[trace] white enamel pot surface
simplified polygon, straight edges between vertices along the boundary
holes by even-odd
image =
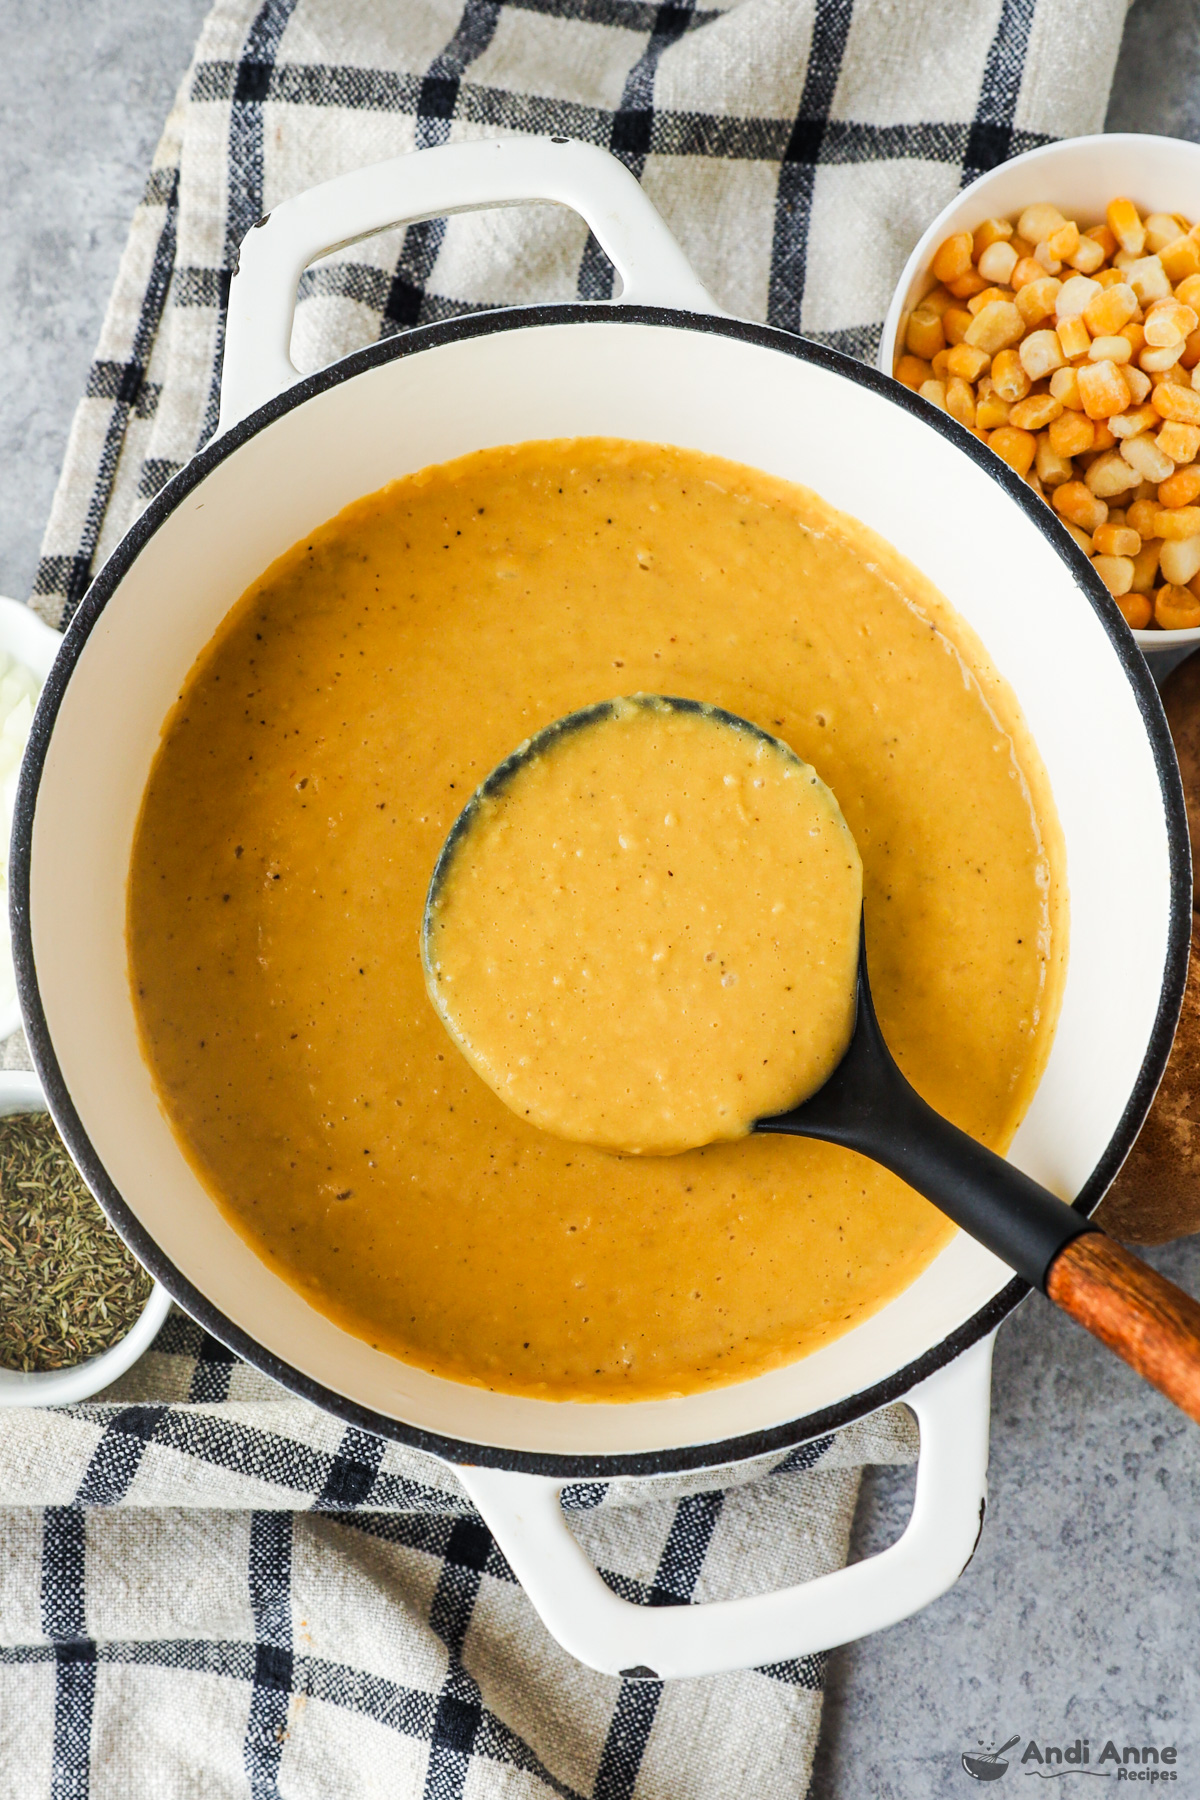
[[[971,1557],[985,1487],[991,1334],[1026,1291],[995,1258],[960,1234],[906,1292],[837,1341],[790,1367],[700,1396],[627,1405],[547,1404],[439,1379],[379,1353],[325,1319],[253,1254],[191,1172],[159,1107],[137,1044],[123,937],[126,879],[136,815],[162,723],[196,657],[245,586],[307,530],[392,478],[488,445],[587,433],[669,442],[732,458],[811,486],[882,534],[930,576],[975,629],[1016,693],[1048,769],[1066,837],[1072,900],[1070,971],[1053,1055],[1011,1156],[1027,1172],[1090,1211],[1126,1155],[1164,1067],[1183,990],[1191,889],[1182,793],[1156,691],[1116,608],[1048,509],[974,440],[880,374],[789,335],[719,315],[634,179],[605,153],[577,144],[513,140],[437,148],[347,176],[285,204],[246,237],[231,294],[221,434],[165,488],[111,557],[74,618],[36,718],[20,793],[14,869],[14,922],[22,1001],[33,1053],[62,1133],[117,1227],[178,1301],[239,1354],[334,1413],[452,1461],[550,1630],[576,1657],[605,1671],[684,1676],[772,1662],[858,1637],[904,1617],[946,1590]],[[882,1555],[789,1591],[681,1609],[631,1607],[606,1587],[567,1529],[558,1494],[569,1480],[703,1468],[813,1439],[902,1396],[917,1412],[922,1438],[914,1514],[905,1535]],[[315,256],[392,224],[477,206],[551,200],[581,212],[620,272],[620,304],[529,307],[418,327],[300,381],[287,356],[297,280]]]
[[[1200,200],[1200,144],[1176,138],[1130,133],[1106,133],[1053,142],[1008,160],[970,183],[935,218],[914,249],[900,277],[883,328],[878,358],[879,368],[891,374],[898,341],[913,308],[935,284],[931,269],[934,254],[946,237],[964,230],[974,231],[986,218],[1014,218],[1027,206],[1040,201],[1052,202],[1082,225],[1102,221],[1109,201],[1120,194],[1133,199],[1142,213],[1179,211],[1194,221]],[[1142,630],[1133,634],[1160,679],[1200,642],[1200,627],[1180,631]],[[1072,554],[1083,559],[1078,546]]]

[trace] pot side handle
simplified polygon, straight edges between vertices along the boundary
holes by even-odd
[[[580,142],[543,138],[471,141],[410,153],[335,178],[280,204],[245,236],[229,291],[219,428],[222,432],[301,378],[289,354],[298,283],[308,265],[323,255],[399,224],[491,207],[549,201],[580,213],[620,274],[622,300],[711,314],[719,310],[692,270],[673,236],[633,175],[610,153]]]
[[[700,1676],[769,1665],[827,1650],[894,1624],[925,1607],[953,1585],[974,1554],[984,1517],[993,1333],[904,1395],[920,1426],[920,1454],[912,1517],[901,1539],[880,1554],[805,1583],[762,1596],[664,1608],[645,1607],[622,1600],[608,1587],[570,1531],[560,1503],[564,1481],[476,1466],[458,1467],[457,1473],[550,1634],[576,1659],[604,1673],[652,1679]]]

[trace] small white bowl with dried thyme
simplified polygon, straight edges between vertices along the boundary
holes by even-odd
[[[0,1070],[0,1407],[60,1405],[85,1399],[111,1384],[150,1347],[165,1319],[171,1299],[134,1258],[108,1222],[68,1154],[48,1112],[39,1080],[33,1073]]]

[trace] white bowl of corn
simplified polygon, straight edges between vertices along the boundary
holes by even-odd
[[[1106,134],[1061,141],[1013,158],[971,184],[932,222],[905,266],[884,325],[878,365],[982,439],[1052,506],[1111,593],[1145,654],[1177,661],[1200,637],[1200,144],[1137,134]]]

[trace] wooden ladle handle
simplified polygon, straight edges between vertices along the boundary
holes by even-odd
[[[1057,1254],[1047,1274],[1045,1288],[1052,1302],[1106,1345],[1189,1416],[1200,1423],[1200,1303],[1098,1229],[1074,1238]]]

